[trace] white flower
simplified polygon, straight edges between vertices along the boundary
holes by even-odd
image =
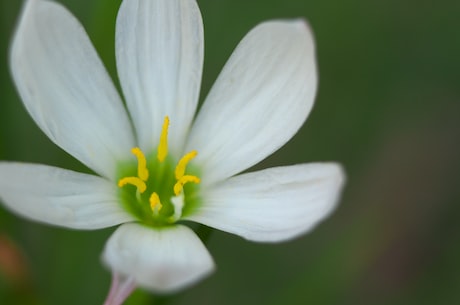
[[[344,178],[341,167],[334,163],[315,163],[272,168],[255,172],[238,174],[275,152],[294,135],[304,122],[312,107],[317,85],[317,79],[313,39],[307,24],[301,20],[279,20],[262,23],[251,31],[236,48],[207,97],[202,108],[195,119],[203,62],[203,29],[201,16],[195,0],[124,0],[119,11],[116,27],[116,61],[121,85],[129,114],[83,28],[64,7],[50,0],[28,0],[25,5],[11,48],[11,70],[20,95],[29,113],[46,135],[59,146],[93,170],[97,175],[84,174],[51,166],[8,162],[0,162],[0,196],[4,204],[14,212],[34,220],[75,229],[96,229],[122,224],[109,239],[102,258],[115,274],[111,299],[123,298],[135,285],[159,292],[175,291],[194,282],[213,271],[213,260],[200,240],[181,220],[192,220],[254,241],[277,242],[293,238],[310,230],[334,209]]]

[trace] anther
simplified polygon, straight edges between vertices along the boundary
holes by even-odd
[[[177,180],[181,179],[184,175],[185,173],[186,167],[191,160],[197,156],[197,152],[196,150],[192,150],[181,158],[176,167],[175,172],[175,176],[176,180]]]
[[[159,144],[157,153],[157,157],[160,162],[163,162],[166,157],[168,153],[168,137],[169,117],[165,116],[164,122],[162,128],[162,132],[161,132]]]
[[[157,213],[162,207],[162,205],[159,197],[157,193],[155,192],[153,192],[150,197],[149,200],[150,205],[151,209],[154,213]]]
[[[136,186],[139,192],[142,193],[146,190],[147,187],[144,181],[137,177],[126,177],[119,180],[118,185],[119,187],[123,187],[124,185],[129,184]]]
[[[149,174],[147,167],[147,164],[145,156],[142,151],[137,147],[133,147],[131,151],[137,158],[138,162],[138,176],[141,180],[146,181],[148,180]]]
[[[177,197],[182,191],[185,184],[191,182],[196,183],[200,183],[200,178],[197,177],[192,175],[185,175],[179,179],[174,186],[174,192]]]

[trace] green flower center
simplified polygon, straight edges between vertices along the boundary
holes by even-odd
[[[189,214],[193,208],[199,203],[199,186],[200,180],[197,169],[188,164],[197,154],[196,150],[191,151],[183,156],[178,162],[168,155],[168,145],[167,141],[169,122],[169,118],[165,117],[157,152],[146,157],[139,147],[134,147],[131,151],[137,160],[137,164],[133,160],[122,164],[119,168],[118,183],[120,198],[125,208],[143,223],[152,226],[165,226],[174,223],[183,216]]]

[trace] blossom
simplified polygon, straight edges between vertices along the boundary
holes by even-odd
[[[242,173],[274,152],[287,142],[303,124],[312,108],[317,86],[317,78],[314,43],[309,27],[304,20],[275,20],[262,23],[249,32],[235,49],[195,117],[203,68],[203,24],[196,0],[123,0],[116,22],[116,63],[124,100],[118,93],[82,26],[63,6],[48,0],[27,0],[13,39],[10,61],[13,78],[26,109],[44,133],[57,145],[93,170],[95,174],[86,174],[51,166],[16,162],[0,162],[0,197],[4,205],[12,211],[36,221],[76,229],[96,229],[120,225],[109,239],[103,253],[103,260],[114,274],[109,300],[114,304],[121,301],[136,285],[157,292],[170,292],[186,287],[212,272],[215,264],[203,243],[183,221],[194,221],[256,242],[277,242],[292,239],[310,230],[334,209],[345,177],[340,165],[330,162],[292,165]]]

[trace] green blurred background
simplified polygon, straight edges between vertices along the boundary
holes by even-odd
[[[219,268],[214,274],[195,286],[171,298],[146,299],[146,295],[138,291],[128,304],[266,304],[460,304],[460,86],[460,20],[460,1],[278,0],[198,0],[205,24],[205,62],[202,95],[203,99],[236,44],[256,24],[267,19],[301,17],[307,19],[315,32],[320,76],[320,86],[315,107],[303,128],[286,146],[263,162],[259,167],[317,161],[338,160],[346,169],[348,180],[341,202],[336,212],[311,233],[293,241],[274,245],[252,243],[226,233],[214,232],[207,244]],[[113,228],[95,232],[73,231],[38,224],[16,217],[0,206],[0,304],[102,304],[110,283],[110,276],[100,263],[100,253]],[[8,46],[22,1],[0,0],[0,99],[0,159],[42,163],[86,171],[81,165],[49,141],[26,113],[18,97],[8,71]],[[120,0],[59,0],[80,19],[112,75],[116,76],[114,53],[114,23]]]

